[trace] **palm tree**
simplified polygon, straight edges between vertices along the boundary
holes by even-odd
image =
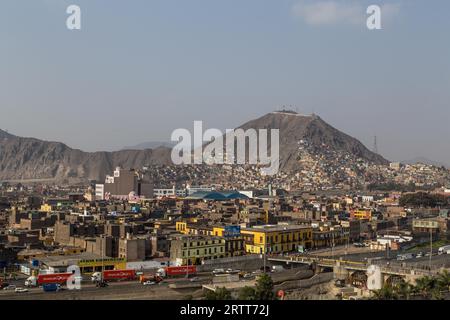
[[[373,299],[378,300],[396,300],[399,298],[397,294],[393,289],[392,287],[388,285],[384,285],[380,290],[375,290]]]
[[[443,271],[443,272],[438,275],[436,280],[437,286],[438,287],[440,291],[446,291],[446,292],[450,290],[450,273],[446,270]]]
[[[432,277],[426,276],[423,277],[416,280],[415,293],[416,293],[425,297],[429,297],[433,289],[435,288],[436,284],[436,279]]]
[[[394,290],[398,296],[399,299],[405,300],[409,300],[411,295],[413,291],[413,287],[410,283],[403,281],[402,281],[394,287]]]

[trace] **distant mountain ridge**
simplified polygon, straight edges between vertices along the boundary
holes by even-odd
[[[450,165],[445,163],[440,162],[431,160],[427,158],[423,157],[417,157],[409,160],[401,161],[400,162],[400,163],[407,164],[415,164],[419,163],[440,167],[450,168]]]
[[[148,141],[150,142],[145,142],[132,146],[127,146],[122,148],[121,150],[138,150],[153,149],[161,147],[170,148],[175,147],[176,143],[168,141]]]
[[[11,135],[1,130],[0,135],[0,180],[53,179],[57,181],[70,180],[103,180],[106,174],[110,174],[117,165],[126,168],[139,168],[144,165],[159,164],[171,164],[169,148],[160,148],[144,150],[128,150],[112,152],[84,152],[77,149],[73,149],[62,143],[45,141],[33,138],[23,138]]]
[[[54,179],[55,181],[74,180],[102,180],[118,166],[125,168],[139,168],[149,165],[171,165],[171,148],[164,146],[140,150],[130,149],[111,152],[85,152],[77,149],[73,149],[62,143],[45,141],[33,138],[26,138],[18,137],[0,130],[0,180]],[[273,112],[241,125],[241,129],[280,129],[280,169],[287,172],[296,172],[300,170],[308,170],[308,164],[299,162],[305,154],[327,168],[332,168],[336,163],[337,167],[345,165],[354,166],[359,160],[372,164],[387,165],[389,162],[381,156],[370,151],[358,140],[332,127],[316,115],[307,116],[291,112]]]

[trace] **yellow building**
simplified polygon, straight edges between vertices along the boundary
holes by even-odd
[[[196,222],[191,223],[183,222],[176,222],[176,230],[181,233],[183,234],[190,235],[213,235],[213,228],[209,226],[199,223],[194,223]]]
[[[121,270],[126,269],[126,259],[120,258],[105,258],[103,259],[91,259],[79,260],[77,264],[80,268],[80,272],[83,274],[88,274],[104,270]]]
[[[363,220],[364,219],[371,220],[372,216],[372,211],[368,209],[360,209],[358,210],[354,210],[350,212],[350,217],[353,219]]]
[[[247,253],[258,254],[265,253],[280,253],[293,251],[297,251],[299,247],[308,248],[312,247],[312,229],[310,226],[294,225],[262,225],[249,228],[241,229],[241,233],[245,240],[245,249]],[[213,234],[219,236],[223,236],[224,228],[222,227],[215,227],[213,230]]]
[[[205,260],[210,260],[219,258],[223,258],[226,256],[225,247],[225,240],[224,238],[209,236],[181,236],[171,241],[170,252],[170,262],[178,266],[184,265],[199,264]]]
[[[183,221],[179,221],[181,222],[176,222],[176,231],[177,231],[183,234],[188,234],[188,229],[189,231],[187,224],[187,222]]]
[[[105,257],[103,258],[95,254],[83,252],[78,254],[61,255],[49,255],[36,259],[40,261],[40,266],[54,273],[66,272],[67,267],[74,265],[79,266],[81,274],[92,274],[92,273],[104,270],[121,270],[126,269],[126,260],[121,258],[115,258]]]
[[[41,205],[40,211],[45,212],[51,212],[52,210],[52,206],[48,204],[45,204]]]

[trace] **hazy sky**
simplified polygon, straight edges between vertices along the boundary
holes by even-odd
[[[446,0],[374,0],[368,1],[310,0],[0,0],[0,127],[18,135],[65,142],[70,146],[88,151],[107,150],[154,140],[169,140],[172,130],[182,127],[192,128],[194,120],[204,120],[206,127],[232,128],[284,105],[291,105],[306,113],[314,112],[335,127],[359,139],[371,149],[376,133],[380,153],[391,160],[403,160],[423,156],[438,161],[450,163],[450,2]],[[366,9],[369,4],[383,5],[382,20],[383,30],[370,31],[365,27]],[[82,31],[69,31],[66,27],[66,7],[71,4],[80,5],[82,12]]]

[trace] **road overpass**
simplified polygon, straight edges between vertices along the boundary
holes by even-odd
[[[355,261],[341,258],[337,259],[327,258],[317,256],[305,255],[292,255],[288,256],[278,255],[268,255],[267,259],[272,262],[286,263],[286,265],[299,264],[309,265],[317,274],[327,270],[333,271],[335,279],[339,279],[360,286],[366,286],[368,274],[367,274],[369,267],[374,265],[378,267],[381,272],[383,282],[388,282],[392,283],[402,279],[407,281],[414,282],[418,278],[425,276],[432,276],[436,275],[444,269],[436,267],[428,268],[419,268],[416,266],[409,266],[405,263],[399,265],[382,262],[379,260]]]

